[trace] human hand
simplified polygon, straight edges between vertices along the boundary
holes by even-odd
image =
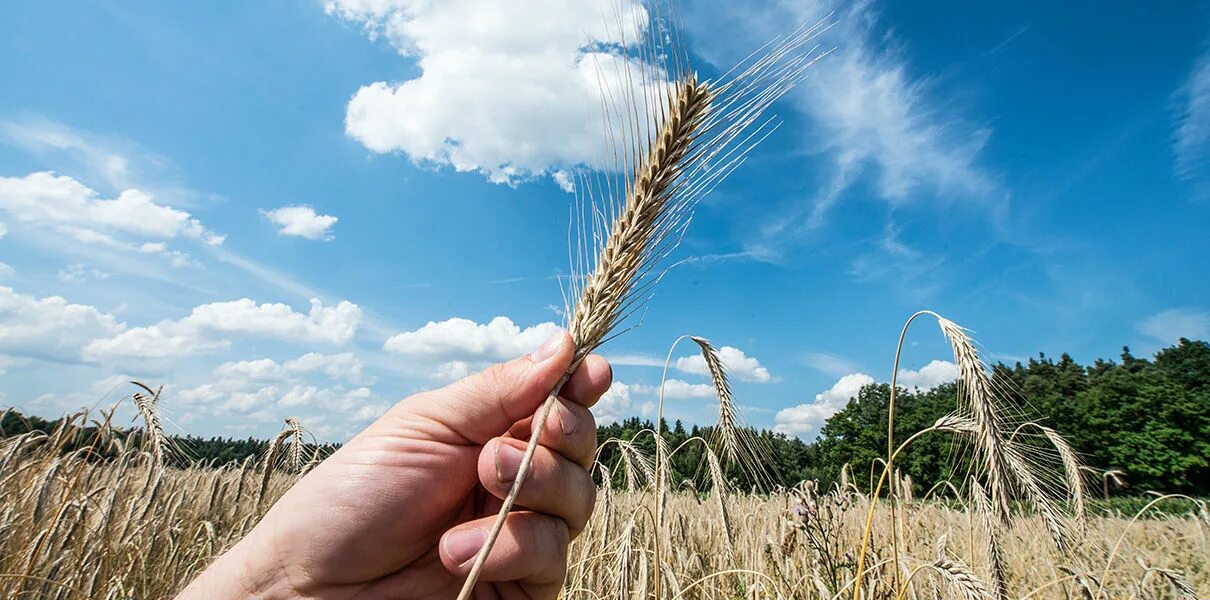
[[[421,393],[401,401],[296,484],[269,511],[256,528],[187,587],[178,599],[246,597],[371,598],[455,597],[510,487],[530,436],[530,419],[571,363],[574,349],[570,336],[560,332],[533,354],[498,365],[436,391]],[[588,521],[595,499],[595,486],[588,471],[595,454],[595,421],[589,409],[610,386],[611,370],[605,359],[594,355],[584,360],[565,386],[546,423],[526,481],[483,570],[475,597],[554,599],[564,581],[567,546]]]

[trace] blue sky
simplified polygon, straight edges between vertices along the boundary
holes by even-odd
[[[201,434],[267,435],[296,414],[323,439],[344,439],[398,398],[535,346],[560,320],[570,201],[558,178],[601,148],[582,114],[596,94],[575,69],[586,39],[602,35],[599,4],[446,2],[332,0],[242,3],[8,3],[0,13],[0,403],[49,416],[83,406],[107,406],[130,392],[129,377],[167,386],[162,408],[175,430]],[[603,349],[615,361],[615,386],[597,413],[601,421],[650,411],[663,357],[679,334],[708,336],[724,350],[749,422],[809,438],[857,385],[888,378],[899,326],[916,309],[931,308],[972,329],[995,361],[1066,352],[1081,360],[1116,356],[1124,344],[1145,355],[1181,337],[1210,338],[1210,60],[1205,7],[1083,4],[761,2],[686,2],[683,19],[688,46],[703,76],[716,75],[775,35],[825,18],[834,24],[820,42],[831,52],[774,111],[783,124],[728,181],[703,201],[676,258],[695,258],[669,272],[639,326]],[[716,406],[688,346],[677,350],[666,413],[690,422],[710,423]],[[910,334],[905,379],[925,387],[953,377],[937,328],[923,324]]]

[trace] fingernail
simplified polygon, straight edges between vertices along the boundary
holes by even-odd
[[[531,354],[531,358],[537,362],[541,362],[553,357],[560,351],[565,341],[565,335],[563,331],[559,331],[546,340],[540,347]]]
[[[561,429],[564,435],[569,436],[578,431],[579,424],[576,416],[571,410],[561,403],[556,406],[557,414]]]
[[[445,538],[444,545],[445,555],[460,566],[475,557],[485,541],[485,533],[479,529],[468,529],[450,533]]]
[[[497,443],[495,455],[495,463],[497,478],[501,484],[511,484],[516,477],[518,471],[524,455],[523,451],[503,443]]]

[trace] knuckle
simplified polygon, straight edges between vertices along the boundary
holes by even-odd
[[[479,383],[483,386],[489,389],[497,389],[506,385],[509,381],[509,370],[507,364],[503,363],[496,363],[488,367],[481,372]]]

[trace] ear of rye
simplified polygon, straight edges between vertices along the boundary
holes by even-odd
[[[657,35],[650,26],[648,38],[637,50],[642,80],[634,81],[630,73],[619,79],[631,88],[611,107],[606,99],[607,137],[613,141],[614,170],[599,174],[596,183],[579,199],[585,219],[572,265],[589,263],[583,255],[592,254],[591,269],[571,276],[568,330],[577,348],[571,365],[534,416],[528,445],[513,483],[460,591],[459,600],[469,599],[483,567],[526,478],[540,434],[559,391],[586,356],[608,340],[620,324],[642,307],[662,273],[663,263],[677,246],[697,202],[741,164],[748,151],[774,128],[771,120],[761,120],[766,109],[794,86],[811,64],[822,56],[806,44],[826,29],[825,23],[804,27],[746,60],[718,81],[699,81],[683,48],[677,47],[677,22],[669,7],[669,20],[659,23],[670,28],[671,35]]]

